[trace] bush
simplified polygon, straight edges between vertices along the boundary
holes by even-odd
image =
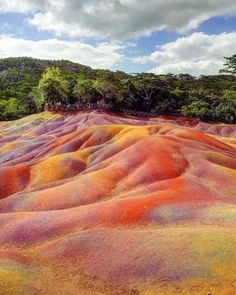
[[[15,119],[19,118],[22,114],[26,114],[29,111],[26,105],[19,103],[16,98],[11,98],[8,100],[0,100],[0,119],[2,120]]]
[[[184,116],[189,117],[193,117],[203,119],[205,120],[209,118],[210,112],[210,106],[207,102],[199,100],[195,100],[189,104],[182,107],[181,110],[181,114]]]

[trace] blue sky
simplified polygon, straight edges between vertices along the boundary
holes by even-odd
[[[128,72],[153,72],[158,74],[169,73],[189,73],[197,76],[201,74],[217,74],[223,63],[223,57],[235,54],[236,34],[236,0],[208,0],[208,2],[201,0],[196,1],[190,0],[147,0],[143,2],[136,0],[49,0],[33,1],[25,0],[20,1],[14,0],[9,1],[0,0],[0,58],[12,56],[29,56],[48,59],[66,59],[88,65],[94,68],[108,68],[114,70],[120,70]]]

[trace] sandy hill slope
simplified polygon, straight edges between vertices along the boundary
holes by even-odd
[[[212,294],[231,295],[236,294],[236,125],[210,124],[187,119],[161,118],[148,119],[127,117],[93,111],[85,113],[43,113],[26,117],[17,121],[0,123],[0,294],[8,295],[45,295],[128,294],[137,295]]]

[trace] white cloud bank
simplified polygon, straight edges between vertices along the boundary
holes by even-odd
[[[117,64],[126,60],[138,64],[152,64],[153,68],[149,71],[157,74],[176,73],[188,73],[197,76],[201,74],[217,74],[219,70],[223,65],[223,56],[230,56],[235,54],[236,32],[231,33],[225,33],[217,35],[207,35],[203,33],[195,33],[189,36],[180,38],[173,42],[167,43],[159,48],[151,54],[147,56],[142,56],[135,58],[127,58],[122,52],[125,47],[122,43],[99,43],[95,46],[78,41],[63,41],[55,38],[46,40],[35,41],[22,39],[7,35],[0,35],[0,57],[19,56],[31,56],[35,58],[50,59],[65,59],[69,60],[90,66],[94,68],[115,68]]]
[[[127,59],[122,52],[125,46],[112,40],[122,40],[144,35],[163,29],[180,32],[186,32],[190,29],[195,28],[203,21],[215,16],[231,16],[236,15],[236,0],[230,0],[153,0],[60,0],[0,0],[0,13],[10,12],[27,13],[26,17],[29,24],[35,26],[40,30],[53,32],[56,38],[47,40],[33,41],[7,36],[0,36],[0,57],[17,56],[30,56],[38,58],[59,59],[67,59],[94,67],[105,68],[110,68]],[[235,53],[236,32],[216,35],[207,35],[203,33],[195,33],[189,36],[180,38],[174,42],[167,43],[148,56],[144,56],[128,60],[138,64],[153,63],[152,72],[159,74],[171,72],[176,73],[189,73],[194,75],[203,74],[216,74],[223,63],[223,56],[230,56]],[[72,37],[108,38],[109,42],[101,42],[96,45],[91,45],[81,41],[64,41],[57,39],[62,34]],[[122,41],[127,47],[129,42]]]
[[[30,56],[35,58],[50,59],[64,59],[69,60],[83,64],[88,65],[95,68],[110,68],[113,66],[123,58],[123,56],[120,52],[123,48],[123,46],[118,44],[106,43],[99,43],[98,45],[94,46],[77,41],[63,41],[56,39],[52,39],[36,41],[22,39],[4,35],[0,35],[0,57],[19,56]]]
[[[203,33],[195,33],[189,36],[180,38],[173,42],[167,43],[159,48],[149,56],[144,56],[133,59],[135,63],[143,64],[151,62],[158,65],[150,71],[157,74],[161,74],[170,72],[173,73],[189,73],[194,75],[205,74],[217,74],[223,63],[223,57],[235,54],[236,32],[224,33],[217,35],[207,35]]]
[[[137,0],[48,0],[0,0],[0,12],[11,12],[32,13],[28,21],[32,25],[36,26],[40,30],[48,30],[52,31],[57,35],[65,34],[73,37],[77,36],[82,37],[89,36],[102,38],[107,37],[114,39],[124,39],[149,34],[152,32],[164,29],[174,31],[183,32],[196,27],[202,22],[214,16],[225,16],[236,15],[236,0],[177,0],[147,0],[143,1]]]

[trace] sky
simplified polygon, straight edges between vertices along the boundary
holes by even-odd
[[[45,59],[66,59],[96,68],[101,68],[124,71],[129,73],[144,72],[152,72],[158,74],[177,73],[188,73],[195,76],[217,74],[224,64],[224,56],[230,56],[236,53],[236,0],[144,0],[20,0],[0,0],[0,58],[15,56],[28,56]]]

